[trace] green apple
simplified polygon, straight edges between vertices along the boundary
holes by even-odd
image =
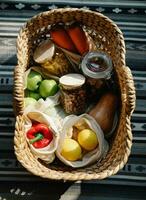
[[[25,90],[27,91],[24,93],[26,93],[26,97],[31,97],[37,100],[41,98],[41,96],[38,92],[34,92],[29,90]]]
[[[32,105],[36,103],[37,101],[33,98],[29,97],[25,97],[24,100],[24,106],[27,107],[28,105]]]
[[[45,98],[49,96],[53,96],[57,93],[58,89],[58,86],[55,80],[49,79],[51,80],[43,80],[40,85],[39,90],[41,96]]]
[[[37,90],[42,80],[42,78],[41,74],[35,71],[31,71],[28,75],[27,80],[27,89],[32,90],[30,91],[34,91]]]

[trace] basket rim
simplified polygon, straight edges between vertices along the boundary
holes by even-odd
[[[29,25],[29,24],[33,23],[36,19],[45,15],[50,15],[56,13],[61,13],[63,14],[67,12],[74,12],[95,14],[95,15],[100,17],[106,21],[110,23],[110,24],[117,32],[120,36],[120,39],[122,43],[122,48],[121,46],[124,55],[124,59],[123,57],[124,62],[123,65],[125,65],[125,56],[126,52],[125,47],[124,37],[122,32],[116,23],[111,19],[105,15],[99,12],[85,9],[79,8],[56,8],[51,10],[40,12],[40,13],[35,15],[26,22],[21,28],[18,34],[16,42],[17,51],[17,55],[18,63],[19,65],[19,57],[18,53],[19,49],[20,41],[23,37],[24,32],[26,31]]]
[[[109,22],[117,29],[119,33],[123,36],[123,33],[122,32],[116,23],[111,19],[105,15],[97,11],[94,11],[81,8],[57,8],[50,10],[41,12],[35,15],[26,21],[22,27],[21,28],[18,34],[19,37],[22,33],[22,30],[28,27],[27,26],[27,25],[32,22],[35,21],[33,20],[43,15],[46,15],[56,13],[62,12],[63,13],[73,11],[71,12],[76,12],[76,11],[84,13],[89,13],[97,15]],[[124,41],[124,36],[123,39]]]

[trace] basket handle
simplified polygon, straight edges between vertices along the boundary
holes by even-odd
[[[21,115],[23,114],[24,106],[24,83],[23,78],[24,70],[22,66],[21,67],[18,65],[17,65],[14,70],[14,82],[13,97],[13,106],[15,114],[16,115]]]
[[[126,113],[130,116],[131,116],[135,108],[136,96],[135,88],[134,83],[133,77],[130,69],[128,66],[122,66],[121,68],[120,66],[121,77],[123,77],[123,81],[125,86],[126,94]]]

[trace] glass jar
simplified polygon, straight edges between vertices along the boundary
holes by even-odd
[[[100,80],[102,79],[107,80],[111,78],[111,73],[113,68],[112,65],[112,61],[108,55],[102,52],[94,51],[86,54],[83,58],[81,64],[81,69],[84,75],[95,80]]]
[[[47,39],[40,43],[35,50],[33,57],[35,62],[41,65],[42,68],[46,70],[50,75],[58,76],[59,77],[63,75],[71,72],[72,71],[72,67],[68,60],[64,54],[60,49],[55,47],[51,40]]]
[[[63,76],[59,79],[60,84],[61,98],[60,96],[61,102],[61,103],[66,113],[71,114],[80,114],[84,112],[86,108],[86,92],[84,84],[85,84],[85,77],[80,74],[75,74],[76,73],[72,74],[68,74]]]
[[[88,52],[83,58],[80,66],[82,73],[85,75],[86,79],[87,90],[90,91],[90,95],[88,96],[88,100],[89,102],[96,101],[101,94],[108,88],[110,84],[109,84],[111,77],[113,68],[112,63],[112,61],[108,55],[102,52],[94,51],[90,52]]]

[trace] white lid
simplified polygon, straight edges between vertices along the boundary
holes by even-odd
[[[65,86],[69,88],[74,88],[82,86],[85,82],[85,77],[83,75],[74,73],[70,73],[70,74],[65,75],[60,78],[59,81],[62,86]]]
[[[41,43],[40,44],[35,50],[34,55],[33,57],[35,62],[39,63],[43,63],[47,61],[47,60],[51,60],[54,54],[55,50],[55,45],[48,39],[46,40]]]

